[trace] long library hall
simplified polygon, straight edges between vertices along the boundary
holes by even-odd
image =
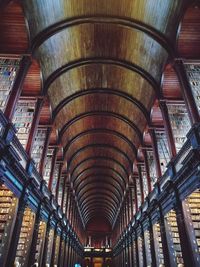
[[[200,0],[0,0],[0,267],[200,267]]]

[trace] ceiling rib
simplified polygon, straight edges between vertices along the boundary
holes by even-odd
[[[95,15],[97,16],[90,16],[78,17],[71,19],[67,19],[59,22],[48,27],[37,35],[32,41],[31,49],[33,53],[39,48],[39,46],[53,35],[57,33],[70,27],[71,27],[87,23],[96,24],[94,23],[103,24],[111,24],[128,27],[128,28],[132,29],[136,29],[148,35],[157,42],[164,48],[166,49],[171,56],[172,58],[174,55],[174,47],[170,40],[166,38],[166,37],[163,33],[148,25],[140,21],[135,20],[133,19],[123,18],[115,16],[99,16]]]
[[[87,112],[80,114],[67,122],[67,123],[63,125],[59,132],[59,139],[61,139],[65,131],[67,131],[68,128],[76,122],[84,118],[92,116],[102,116],[113,117],[117,119],[122,121],[131,127],[136,133],[138,137],[142,144],[142,140],[143,138],[142,133],[136,125],[136,124],[127,118],[126,117],[114,112],[109,111],[89,111],[91,112]]]
[[[73,62],[67,63],[66,65],[62,66],[52,73],[44,82],[43,92],[46,94],[50,85],[59,77],[64,74],[68,71],[82,66],[85,66],[93,64],[114,65],[119,66],[137,73],[138,74],[144,79],[153,87],[156,92],[156,94],[159,94],[160,90],[159,89],[159,85],[152,75],[142,68],[142,67],[135,64],[131,62],[127,62],[127,61],[114,58],[96,57],[98,58],[83,58]]]

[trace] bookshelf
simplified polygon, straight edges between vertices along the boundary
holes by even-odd
[[[38,262],[38,266],[41,266],[42,262],[42,259],[44,247],[46,232],[46,222],[40,221],[38,235],[37,243],[36,248],[35,260],[37,264]]]
[[[4,58],[0,57],[0,109],[4,112],[11,92],[16,78],[19,67],[20,61],[20,59],[18,59]]]
[[[68,191],[68,187],[65,187],[64,192],[64,194],[63,199],[64,197],[63,204],[63,212],[65,215],[66,211],[67,203]]]
[[[192,91],[193,95],[194,98],[198,109],[200,114],[200,63],[192,64],[188,64],[188,63],[184,65]]]
[[[133,246],[132,244],[133,251],[132,249],[133,253],[133,263],[134,265],[132,266],[137,266],[137,256],[136,247],[136,243],[135,242],[137,241],[133,240]]]
[[[147,151],[147,157],[149,169],[151,181],[152,189],[157,180],[156,169],[155,161],[154,158],[153,151]]]
[[[34,227],[35,218],[35,214],[32,212],[30,208],[26,208],[24,212],[24,213],[21,230],[16,253],[15,263],[21,267],[27,267],[29,254],[30,250],[31,243]]]
[[[145,230],[147,231],[144,231],[144,242],[145,246],[146,256],[147,267],[151,267],[152,265],[151,249],[150,237],[150,233],[149,230]]]
[[[137,240],[138,244],[138,249],[139,263],[139,267],[143,267],[144,265],[144,260],[143,256],[144,258],[143,251],[143,240],[141,236],[139,236]]]
[[[50,229],[49,233],[48,234],[48,240],[47,251],[46,266],[46,267],[50,267],[51,263],[51,259],[53,246],[54,238],[54,229]]]
[[[148,194],[148,190],[147,177],[145,167],[143,164],[141,167],[141,173],[143,182],[143,186],[144,198],[146,198]]]
[[[12,192],[3,185],[0,185],[0,266],[4,266],[5,262],[4,262],[6,258],[8,250],[10,237],[12,236],[15,221],[16,217],[16,211],[18,204],[18,199],[14,196]]]
[[[62,266],[64,262],[65,250],[65,240],[63,239],[61,243],[61,247],[60,252],[61,250],[60,259],[59,261],[61,265]]]
[[[177,265],[180,264],[184,264],[182,254],[180,240],[178,229],[177,221],[176,216],[176,214],[174,210],[172,210],[166,214],[165,218],[167,222],[168,226],[170,232],[169,233],[172,240],[173,246],[173,250],[174,250],[173,254],[175,257]]]
[[[63,176],[61,176],[60,181],[58,195],[58,203],[61,207],[62,202],[63,190],[64,185],[64,181],[65,177]]]
[[[161,230],[160,225],[159,223],[155,223],[153,226],[153,231],[154,241],[156,253],[156,258],[157,264],[158,266],[162,266],[163,265],[164,267],[164,259],[163,248],[161,236]]]
[[[16,107],[12,122],[13,122],[14,125],[17,131],[16,135],[24,148],[25,150],[28,139],[32,123],[35,110],[35,108],[36,100],[28,100],[30,101],[19,100]]]
[[[48,148],[47,152],[47,156],[46,157],[44,171],[43,178],[46,182],[48,186],[49,183],[50,175],[52,163],[52,159],[54,150],[54,148]]]
[[[181,149],[183,145],[186,140],[186,135],[191,127],[190,121],[185,104],[167,104],[168,111],[172,129],[174,138],[174,140],[177,152]]]
[[[47,133],[47,128],[38,128],[36,132],[35,137],[33,143],[33,147],[32,149],[31,156],[35,163],[36,168],[39,172],[39,168],[42,155],[43,150],[46,137]]]
[[[53,177],[52,185],[51,190],[54,195],[56,195],[56,188],[59,176],[60,164],[61,163],[56,163],[55,166]]]
[[[193,225],[195,235],[196,239],[197,240],[192,240],[197,243],[198,249],[200,254],[200,190],[197,190],[191,194],[187,199],[186,201],[190,212],[191,218]]]
[[[135,177],[137,176],[134,177],[136,182],[136,187],[137,197],[136,195],[137,198],[138,208],[141,206],[142,202],[141,192],[140,187],[140,182],[139,177]]]
[[[168,143],[167,138],[165,132],[163,132],[155,131],[157,141],[159,157],[161,167],[161,171],[163,175],[166,170],[167,166],[168,162],[169,164],[170,158]]]
[[[55,245],[55,249],[53,262],[54,266],[53,264],[54,267],[58,267],[59,254],[60,248],[60,239],[61,239],[59,235],[57,235],[56,238]]]
[[[135,198],[135,192],[134,187],[132,184],[130,187],[130,203],[129,201],[130,205],[130,214],[132,220],[132,216],[135,215],[136,211]]]

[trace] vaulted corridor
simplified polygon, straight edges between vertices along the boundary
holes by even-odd
[[[200,116],[200,0],[193,0],[52,0],[0,0],[0,267],[150,267],[200,267]]]

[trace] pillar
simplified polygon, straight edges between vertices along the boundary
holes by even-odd
[[[24,56],[21,61],[17,76],[13,85],[13,87],[4,113],[8,120],[11,121],[13,121],[12,120],[17,102],[19,98],[23,87],[24,81],[28,71],[31,64],[31,58],[28,56]]]

